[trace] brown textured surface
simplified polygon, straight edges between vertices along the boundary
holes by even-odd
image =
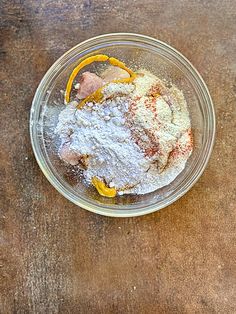
[[[0,313],[196,313],[236,313],[235,236],[236,232],[235,211],[235,135],[236,14],[236,0],[207,1],[123,0],[51,1],[47,0],[5,1],[1,0],[0,86],[1,90],[1,153],[0,262]],[[98,216],[76,207],[57,193],[42,174],[35,160],[31,149],[28,130],[29,111],[35,90],[44,73],[59,56],[75,44],[94,35],[117,31],[137,32],[153,36],[170,44],[182,52],[198,69],[207,83],[215,104],[217,116],[217,136],[215,148],[207,169],[194,188],[176,203],[161,211],[144,217],[125,219],[115,219]]]

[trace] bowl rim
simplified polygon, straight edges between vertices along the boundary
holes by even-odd
[[[197,70],[185,56],[177,50],[164,42],[149,36],[140,34],[123,32],[119,33],[107,33],[93,37],[81,42],[70,49],[57,59],[47,71],[40,82],[36,90],[32,103],[30,114],[30,126],[29,124],[31,143],[35,157],[40,168],[45,176],[55,189],[66,198],[81,208],[83,208],[91,212],[105,216],[114,217],[133,217],[148,214],[159,210],[168,206],[176,201],[189,191],[202,175],[207,165],[212,152],[215,140],[216,124],[216,120],[214,106],[207,86],[202,77]],[[76,201],[73,197],[59,181],[55,182],[55,177],[49,168],[39,148],[36,138],[34,137],[35,125],[34,120],[35,108],[40,107],[38,100],[39,95],[42,88],[52,72],[59,66],[61,62],[73,52],[84,45],[103,39],[109,38],[110,39],[115,39],[118,37],[123,40],[133,41],[131,37],[135,38],[140,42],[144,41],[147,43],[153,43],[157,45],[161,45],[173,52],[178,57],[187,64],[188,68],[196,77],[202,85],[204,93],[207,98],[208,107],[211,113],[211,132],[212,137],[208,148],[208,152],[202,164],[202,166],[195,177],[189,185],[184,187],[181,192],[172,199],[165,200],[165,203],[158,206],[155,203],[141,209],[110,209],[101,207],[93,204],[93,207],[81,198]]]

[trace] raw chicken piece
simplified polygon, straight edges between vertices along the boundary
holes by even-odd
[[[59,152],[61,159],[68,163],[72,165],[77,165],[79,163],[79,159],[80,157],[77,153],[70,149],[70,143],[65,143],[61,148]]]
[[[107,83],[117,79],[120,79],[129,78],[130,76],[128,72],[124,70],[117,66],[109,66],[101,75],[102,78],[105,83]]]
[[[103,81],[100,77],[93,73],[89,72],[84,72],[81,77],[77,95],[78,98],[81,99],[85,98],[94,92],[98,89],[103,86]]]
[[[70,144],[71,143],[67,142],[63,144],[59,151],[60,158],[67,163],[68,163],[73,166],[77,165],[81,168],[83,169],[87,169],[88,165],[88,160],[89,156],[85,154],[83,155],[78,152],[77,152],[70,148]]]

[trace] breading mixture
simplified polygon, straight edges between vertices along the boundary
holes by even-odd
[[[118,195],[133,193],[140,194],[151,192],[172,182],[183,169],[192,151],[191,125],[187,105],[182,92],[175,87],[167,88],[163,82],[154,75],[145,70],[135,71],[135,77],[131,82],[121,81],[129,79],[131,74],[117,66],[112,65],[99,76],[94,73],[84,72],[81,77],[80,83],[76,85],[78,92],[76,101],[70,102],[60,114],[58,124],[55,131],[61,138],[61,145],[59,149],[59,155],[62,160],[83,170],[84,179],[89,184],[93,184],[101,195],[112,197]],[[96,93],[99,88],[102,92],[102,99],[96,100]],[[80,99],[85,99],[83,107],[79,107]]]

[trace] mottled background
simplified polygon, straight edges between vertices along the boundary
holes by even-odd
[[[204,0],[144,0],[89,0],[57,1],[41,0],[1,1],[0,38],[1,137],[0,164],[1,177],[0,230],[0,313],[162,313],[236,313],[236,278],[235,259],[236,255],[235,148],[235,128],[236,20],[236,0]],[[31,149],[28,127],[30,106],[37,86],[50,65],[64,52],[81,41],[100,33],[119,32],[135,32],[150,35],[168,43],[184,54],[198,69],[207,83],[215,105],[217,117],[217,136],[213,155],[206,170],[196,185],[183,197],[168,208],[147,216],[127,219],[115,219],[98,216],[77,207],[61,196],[49,183],[40,171]]]

